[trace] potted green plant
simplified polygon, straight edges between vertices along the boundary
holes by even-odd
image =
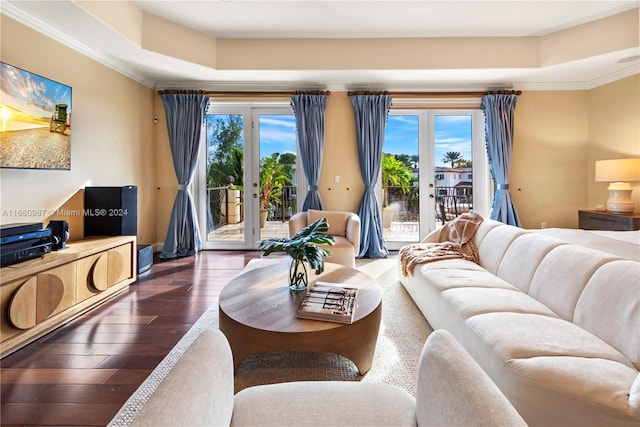
[[[269,212],[273,210],[275,206],[281,203],[282,188],[287,181],[288,177],[282,168],[282,165],[277,161],[279,154],[274,152],[272,155],[262,159],[260,166],[260,189],[259,198],[260,220],[260,227],[264,229]]]
[[[334,244],[335,240],[333,236],[326,234],[329,228],[326,218],[322,217],[313,223],[303,228],[293,236],[286,238],[275,238],[262,240],[259,245],[259,249],[263,251],[264,257],[274,252],[285,252],[291,257],[291,261],[289,275],[289,285],[290,289],[298,291],[306,289],[308,282],[308,275],[305,263],[318,274],[322,273],[324,269],[324,257],[330,253],[317,245],[326,244],[330,246]]]
[[[398,186],[405,195],[408,192],[412,177],[410,168],[391,154],[384,153],[382,159],[381,167],[382,189],[383,207],[382,211],[383,221],[383,228],[390,228],[393,217],[394,211],[393,207],[389,206],[388,186]]]

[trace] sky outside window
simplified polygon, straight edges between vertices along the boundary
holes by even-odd
[[[435,143],[435,164],[438,166],[451,166],[443,164],[442,160],[447,152],[459,152],[463,160],[472,160],[472,119],[471,115],[436,115],[434,119]]]
[[[276,152],[281,154],[288,153],[296,154],[296,122],[294,114],[290,115],[259,115],[259,125],[260,133],[259,137],[260,143],[260,158],[264,158]]]
[[[471,140],[471,115],[436,115],[434,119],[435,129],[435,165],[440,166],[451,166],[443,164],[442,160],[446,153],[451,151],[460,153],[463,159],[468,160],[472,159],[471,149],[472,145]],[[385,136],[384,153],[401,154],[413,155],[418,154],[419,122],[419,115],[390,115],[388,119]]]
[[[470,115],[436,115],[435,120],[435,165],[440,166],[447,166],[441,161],[445,154],[450,151],[459,152],[464,160],[472,160],[471,147],[472,128]],[[262,158],[276,152],[281,153],[296,153],[296,124],[294,115],[260,115],[260,157]],[[418,140],[419,136],[418,115],[389,115],[386,128],[384,149],[385,153],[414,155],[418,153]]]

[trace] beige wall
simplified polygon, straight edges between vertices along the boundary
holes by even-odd
[[[164,242],[173,206],[178,189],[178,184],[173,163],[166,125],[165,111],[160,98],[157,94],[154,97],[154,107],[157,112],[158,122],[156,126],[155,150],[154,151],[156,174],[156,203],[157,209],[155,213],[156,229],[155,227],[156,243],[160,244]],[[161,251],[161,245],[155,249]]]
[[[325,151],[319,185],[319,190],[326,210],[341,210],[357,212],[364,189],[364,185],[360,171],[355,131],[355,118],[350,98],[346,92],[332,92],[328,99],[325,117]],[[340,176],[340,183],[335,183],[335,176]]]
[[[152,119],[154,115],[153,91],[94,61],[2,15],[1,28],[1,61],[72,86],[72,100],[71,171],[20,170],[0,169],[0,209],[6,213],[14,209],[44,209],[46,215],[34,217],[23,217],[4,215],[0,219],[2,223],[41,221],[47,224],[50,218],[59,218],[69,220],[72,239],[82,238],[83,232],[82,216],[59,216],[50,214],[62,208],[74,211],[82,208],[82,189],[86,186],[113,186],[136,185],[138,189],[138,236],[141,243],[156,242],[154,131]]]
[[[589,146],[586,154],[587,188],[588,199],[583,208],[595,209],[596,204],[605,204],[608,197],[607,183],[595,182],[595,161],[622,158],[640,158],[640,74],[633,76],[588,91],[589,119]],[[640,212],[640,182],[632,183],[634,190],[632,195],[636,208],[636,212]]]
[[[548,227],[578,228],[578,209],[595,209],[596,204],[605,203],[608,196],[606,183],[595,183],[594,165],[596,160],[606,159],[640,157],[640,74],[587,91],[527,91],[520,96],[516,108],[512,170],[510,181],[511,193],[523,226],[527,228],[540,228],[543,222]],[[633,198],[636,205],[636,212],[640,210],[640,183],[635,183]]]
[[[562,227],[577,228],[577,210],[585,207],[587,203],[586,172],[586,154],[588,143],[588,96],[586,91],[537,91],[524,93],[519,97],[516,107],[512,169],[510,180],[510,190],[523,227],[528,228],[540,228],[543,222],[549,227]]]

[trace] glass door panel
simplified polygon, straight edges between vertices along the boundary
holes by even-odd
[[[246,163],[251,156],[247,154],[247,147],[245,140],[247,121],[245,114],[206,114],[205,171],[206,190],[204,198],[204,205],[205,209],[201,209],[201,231],[204,230],[203,246],[207,249],[244,248],[251,246],[249,233],[247,227],[251,222],[251,218],[246,215],[247,209],[251,207],[252,202],[247,200],[245,193],[245,183],[247,177],[245,173]]]
[[[473,209],[473,131],[472,114],[457,114],[436,114],[433,119],[434,139],[436,222],[436,226],[441,225]]]
[[[419,125],[420,117],[416,114],[391,114],[388,118],[386,127],[381,168],[383,238],[389,249],[396,249],[408,243],[419,241],[420,231],[420,158],[419,147],[420,132]]]
[[[299,168],[297,162],[296,127],[295,118],[290,107],[275,107],[227,106],[221,105],[210,109],[206,119],[206,140],[199,171],[201,177],[198,181],[203,188],[206,180],[206,190],[201,192],[199,215],[204,249],[257,249],[260,239],[276,237],[286,237],[288,233],[288,220],[297,210],[296,172]]]
[[[472,209],[484,215],[490,194],[485,150],[483,150],[482,111],[404,110],[390,113],[387,122],[381,171],[381,204],[383,208],[383,237],[388,248],[394,250],[408,243],[420,241],[429,233],[446,222]]]
[[[258,142],[260,163],[259,168],[259,209],[260,213],[259,224],[259,238],[263,239],[288,236],[288,219],[297,212],[297,168],[296,122],[294,114],[271,114],[268,110],[263,113],[261,109],[256,120],[258,127]]]

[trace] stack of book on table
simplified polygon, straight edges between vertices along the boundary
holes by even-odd
[[[358,290],[356,286],[325,282],[317,282],[314,284],[310,285],[305,296],[300,305],[296,316],[303,319],[322,320],[343,323],[352,323],[355,310],[356,297]]]

